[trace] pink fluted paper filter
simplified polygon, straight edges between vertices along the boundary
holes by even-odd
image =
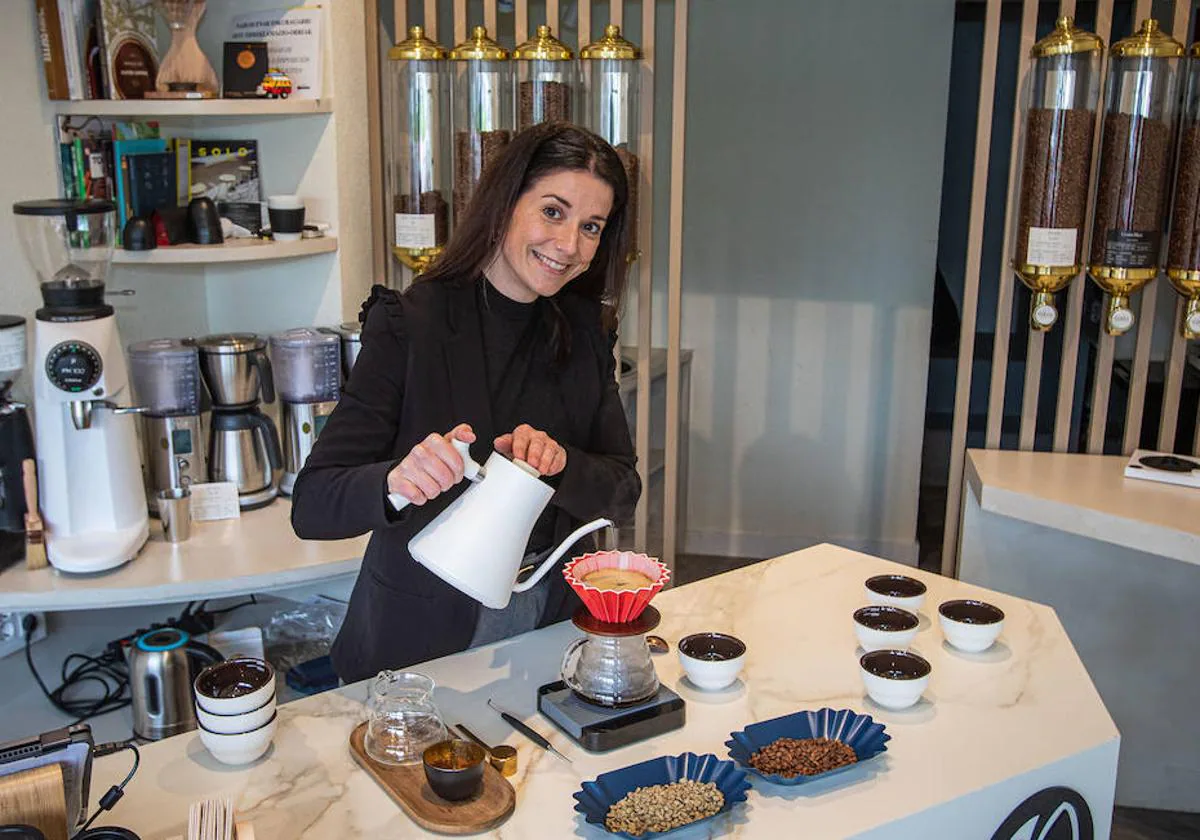
[[[612,623],[626,623],[639,617],[651,600],[663,587],[669,579],[670,573],[666,565],[656,559],[643,554],[625,551],[603,551],[590,553],[573,559],[565,565],[563,572],[565,579],[579,596],[592,616],[601,621]],[[586,576],[602,569],[620,569],[638,572],[653,581],[650,585],[628,590],[600,589],[585,582]]]

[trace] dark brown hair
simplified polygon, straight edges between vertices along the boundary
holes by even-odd
[[[501,246],[518,199],[541,178],[563,170],[591,172],[611,187],[614,199],[594,257],[586,270],[566,284],[555,297],[549,299],[554,328],[551,342],[554,355],[561,358],[570,342],[569,327],[554,298],[573,294],[602,304],[605,327],[614,329],[626,283],[628,266],[627,200],[628,188],[624,168],[614,149],[598,135],[573,124],[548,121],[518,133],[485,172],[462,219],[456,220],[455,230],[443,253],[419,281],[425,282],[481,276]]]

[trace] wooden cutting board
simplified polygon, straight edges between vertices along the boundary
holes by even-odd
[[[422,763],[401,766],[385,765],[374,760],[366,753],[364,739],[367,723],[363,722],[354,729],[350,737],[350,749],[355,760],[388,794],[413,821],[426,830],[451,835],[467,835],[485,832],[503,823],[515,809],[515,792],[510,783],[488,763],[484,763],[483,789],[475,798],[461,802],[451,802],[438,797],[427,784]]]

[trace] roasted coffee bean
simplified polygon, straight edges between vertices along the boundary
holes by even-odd
[[[793,778],[799,775],[815,775],[857,762],[857,757],[852,747],[840,741],[821,737],[809,739],[780,738],[754,753],[749,760],[750,765],[764,774]]]
[[[628,188],[628,197],[626,214],[627,220],[628,242],[628,250],[631,255],[636,255],[638,248],[638,218],[639,158],[629,150],[627,146],[623,144],[615,148],[625,170]]]
[[[1128,267],[1149,267],[1157,264],[1171,147],[1170,126],[1164,121],[1118,113],[1109,113],[1104,122],[1090,256],[1090,263]],[[1135,234],[1146,242],[1146,253],[1137,255],[1133,265],[1125,266],[1120,253],[1108,248],[1111,234]]]
[[[1200,270],[1200,121],[1192,121],[1184,127],[1180,137],[1178,172],[1170,223],[1167,268],[1194,271]]]
[[[519,83],[518,125],[519,131],[542,122],[571,120],[571,89],[568,84],[556,81],[536,81],[530,80]]]
[[[1079,263],[1088,193],[1095,114],[1087,109],[1061,109],[1033,108],[1028,112],[1026,120],[1015,257],[1016,263],[1027,264],[1030,228],[1076,229],[1077,234],[1073,264]]]
[[[724,796],[714,783],[703,783],[687,780],[674,783],[637,788],[610,807],[604,825],[612,832],[626,832],[634,836],[649,832],[664,832],[708,817],[719,812],[724,805]]]
[[[459,224],[468,207],[476,187],[491,163],[496,159],[511,140],[512,132],[507,130],[495,130],[476,133],[461,131],[455,134],[453,203],[454,207],[455,225]]]

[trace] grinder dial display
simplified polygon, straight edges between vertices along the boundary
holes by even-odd
[[[70,393],[78,393],[92,388],[99,380],[103,367],[100,355],[92,346],[80,341],[70,341],[60,343],[52,348],[46,359],[45,367],[48,378],[57,388]]]

